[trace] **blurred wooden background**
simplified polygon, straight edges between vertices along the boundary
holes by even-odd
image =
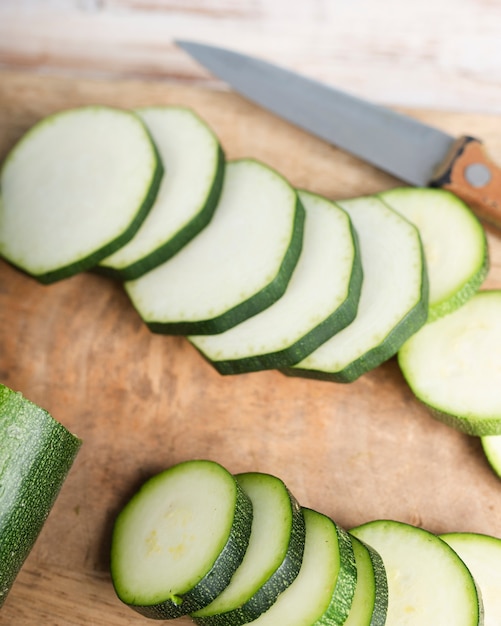
[[[501,1],[495,0],[340,0],[0,0],[0,67],[33,71],[65,73],[78,76],[164,78],[213,84],[213,80],[174,45],[175,38],[188,38],[221,45],[258,55],[384,104],[442,110],[493,113],[501,113]]]

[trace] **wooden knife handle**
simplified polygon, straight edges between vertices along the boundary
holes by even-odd
[[[456,141],[446,159],[438,168],[430,186],[439,187],[449,190],[466,202],[482,219],[501,229],[501,170],[487,155],[481,142],[473,137],[463,136]]]

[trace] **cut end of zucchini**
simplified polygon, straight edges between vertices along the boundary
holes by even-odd
[[[150,209],[157,192],[163,170],[156,148],[145,126],[135,113],[103,106],[90,106],[65,111],[47,117],[33,127],[10,152],[0,172],[1,203],[0,208],[0,254],[11,263],[44,283],[52,282],[90,268],[120,247],[132,237]]]
[[[118,516],[113,532],[111,558],[112,579],[119,599],[147,617],[170,619],[199,610],[211,602],[226,586],[242,560],[248,545],[252,521],[252,504],[231,474],[217,463],[210,461],[189,461],[179,464],[151,478],[130,501]]]
[[[47,412],[8,387],[0,385],[0,606],[2,605],[16,577],[33,546],[42,528],[75,459],[82,442]]]
[[[443,189],[423,188],[397,188],[378,194],[381,199],[415,225],[418,229],[423,243],[430,283],[429,320],[431,321],[452,312],[464,304],[480,287],[487,275],[489,267],[488,247],[485,231],[477,217],[465,203],[455,195]]]
[[[431,410],[433,416],[467,434],[480,436],[501,434],[501,398],[499,392],[501,369],[501,291],[479,291],[458,310],[425,326],[406,342],[399,352],[398,359],[403,375],[416,397]]]

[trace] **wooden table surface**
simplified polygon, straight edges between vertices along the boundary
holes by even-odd
[[[117,511],[141,480],[164,467],[187,458],[210,457],[234,471],[267,471],[281,476],[302,503],[327,513],[347,528],[375,518],[392,518],[416,524],[435,532],[462,530],[501,535],[501,482],[487,465],[478,441],[437,422],[414,400],[393,359],[349,386],[289,378],[272,371],[224,378],[215,372],[183,338],[152,335],[141,322],[119,284],[88,273],[45,287],[0,262],[0,382],[22,391],[81,437],[85,443],[37,542],[0,613],[0,626],[114,626],[149,622],[117,602],[108,573],[110,529]],[[498,24],[501,10],[497,3],[460,1],[441,5],[435,20],[426,14],[432,3],[424,0],[415,7],[415,17],[397,1],[306,2],[291,9],[284,0],[256,2],[160,0],[0,1],[0,161],[23,132],[44,115],[59,109],[94,102],[123,106],[182,103],[197,110],[216,131],[229,158],[252,155],[274,167],[296,185],[338,199],[397,186],[397,181],[279,120],[220,87],[173,47],[172,38],[188,37],[221,43],[268,57],[386,103],[455,134],[471,133],[483,137],[492,156],[501,163],[501,79]],[[491,270],[484,286],[501,288],[501,236],[488,230]]]
[[[469,112],[501,112],[501,2],[494,0],[424,0],[417,2],[401,0],[25,0],[0,0],[0,65],[27,70],[54,71],[75,74],[131,77],[172,78],[212,82],[207,74],[174,46],[174,39],[185,38],[232,47],[243,52],[256,54],[385,104]]]

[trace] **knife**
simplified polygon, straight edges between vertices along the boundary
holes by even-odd
[[[219,47],[182,40],[175,43],[213,74],[223,80],[237,92],[257,104],[299,127],[414,186],[432,186],[449,190],[466,202],[481,218],[501,229],[501,170],[487,154],[481,140],[468,136],[455,137],[410,117],[364,100],[268,62]]]

